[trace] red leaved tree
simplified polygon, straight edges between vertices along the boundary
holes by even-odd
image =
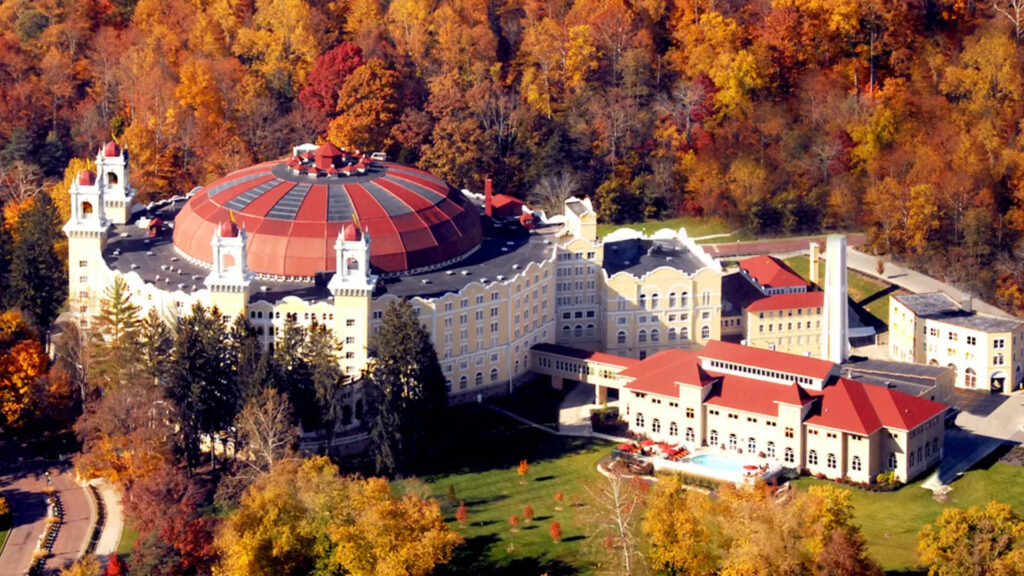
[[[526,484],[525,476],[529,471],[530,466],[526,459],[522,459],[517,468],[517,472],[521,479],[519,484]]]
[[[466,521],[468,518],[468,511],[466,505],[464,501],[460,501],[460,503],[456,511],[455,518],[459,522],[460,526],[464,526]]]
[[[554,499],[556,502],[555,510],[562,510],[563,508],[561,504],[564,498],[564,495],[562,491],[557,491],[554,495]]]
[[[104,572],[104,576],[124,576],[124,568],[117,554],[111,554]]]
[[[528,523],[532,522],[534,515],[534,511],[531,505],[527,504],[523,511],[523,516],[524,520]]]
[[[362,50],[358,45],[348,42],[343,42],[319,56],[307,77],[306,84],[298,95],[299,100],[303,106],[320,112],[325,118],[330,119],[337,115],[338,94],[345,81],[354,70],[363,64]]]
[[[562,536],[562,529],[559,521],[552,521],[549,532],[553,542],[557,544],[561,542]]]

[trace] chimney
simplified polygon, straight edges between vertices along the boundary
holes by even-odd
[[[492,182],[490,178],[485,179],[485,213],[488,218],[492,218],[493,216],[492,211],[493,213],[492,202],[493,204],[492,195]]]
[[[820,245],[816,242],[811,242],[809,252],[809,278],[811,283],[817,285],[819,284],[819,280],[818,275],[819,271],[820,251]]]
[[[962,293],[959,304],[962,312],[968,313],[972,313],[973,311],[972,296],[968,293]]]

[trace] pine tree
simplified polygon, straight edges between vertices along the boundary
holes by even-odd
[[[21,216],[15,226],[15,242],[11,253],[8,283],[5,301],[8,307],[20,309],[29,314],[34,322],[41,328],[44,335],[55,319],[67,296],[67,272],[65,264],[55,247],[62,238],[57,210],[48,194],[39,194],[34,197],[31,206]]]
[[[321,423],[326,430],[329,436],[333,436],[334,430],[342,418],[343,400],[342,380],[343,375],[338,364],[338,354],[340,346],[329,327],[314,320],[307,332],[307,337],[302,351],[309,373]]]
[[[275,341],[274,361],[276,365],[281,391],[288,395],[299,419],[305,429],[316,429],[319,424],[318,411],[315,394],[310,379],[310,368],[303,354],[306,341],[306,330],[299,325],[295,316],[290,313],[286,318],[285,324],[278,332],[279,337]]]
[[[426,457],[426,451],[436,434],[436,424],[442,421],[447,402],[445,380],[429,335],[421,325],[411,306],[405,301],[391,304],[384,313],[379,332],[374,335],[371,345],[373,356],[367,375],[367,406],[371,436],[371,446],[379,474],[406,474],[418,462]]]
[[[140,372],[141,339],[140,308],[132,302],[130,292],[123,278],[116,276],[111,284],[106,287],[99,313],[93,318],[93,329],[91,335],[92,359],[92,381],[105,387],[118,386],[133,381]]]
[[[191,315],[180,320],[171,355],[171,365],[168,371],[167,393],[178,409],[181,427],[181,435],[187,465],[191,470],[198,461],[199,438],[204,433],[210,433],[224,429],[232,422],[237,411],[237,402],[231,380],[228,346],[225,340],[226,327],[217,308],[209,310],[197,303],[192,309]]]
[[[260,341],[256,330],[243,315],[239,315],[233,323],[229,339],[230,343],[231,363],[235,368],[234,382],[239,408],[252,398],[261,394],[264,389],[275,386],[275,372],[276,368],[272,356],[265,348]]]
[[[165,377],[170,364],[170,354],[173,343],[173,334],[156,309],[151,309],[140,324],[140,355],[142,362],[142,374],[156,382]]]

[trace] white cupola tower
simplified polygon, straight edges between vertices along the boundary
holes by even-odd
[[[110,141],[97,153],[96,162],[98,178],[103,184],[105,191],[106,213],[113,223],[118,224],[126,223],[131,215],[131,209],[136,190],[131,188],[129,178],[129,154],[114,141]]]
[[[355,223],[350,223],[343,226],[334,246],[336,253],[336,272],[328,284],[329,289],[336,297],[339,291],[372,291],[377,278],[371,274],[369,259],[370,247],[370,239],[368,234],[363,234]]]
[[[107,240],[107,232],[110,224],[105,215],[103,182],[91,170],[82,170],[76,177],[69,188],[71,215],[63,229],[68,239],[69,293],[69,310],[84,327],[89,322],[105,285],[108,270],[102,256]]]
[[[205,284],[210,291],[210,306],[216,306],[224,315],[233,316],[244,314],[249,295],[249,290],[253,275],[248,270],[246,259],[246,246],[247,234],[244,228],[240,229],[232,222],[226,220],[215,230],[211,243],[213,260],[211,272],[205,280]]]
[[[69,192],[71,204],[71,216],[65,227],[65,231],[70,237],[72,232],[98,235],[104,235],[110,223],[106,218],[105,207],[105,188],[102,181],[91,170],[82,170],[71,184]]]
[[[343,342],[342,351],[339,359],[344,375],[357,380],[366,367],[368,359],[368,346],[370,330],[372,294],[377,279],[370,270],[370,235],[362,233],[355,222],[343,225],[335,244],[336,260],[336,271],[327,286],[334,300],[335,315],[332,329],[338,341]]]

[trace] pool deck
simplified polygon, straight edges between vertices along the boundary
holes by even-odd
[[[641,459],[652,464],[657,472],[680,472],[741,484],[748,484],[755,478],[759,478],[766,482],[770,480],[781,472],[784,467],[777,460],[766,458],[747,457],[729,452],[713,449],[701,448],[679,461],[670,460],[660,456],[640,456]],[[751,474],[744,470],[734,471],[719,470],[707,467],[691,460],[702,455],[712,455],[736,460],[739,466],[752,465],[760,467],[767,465],[767,471]]]

